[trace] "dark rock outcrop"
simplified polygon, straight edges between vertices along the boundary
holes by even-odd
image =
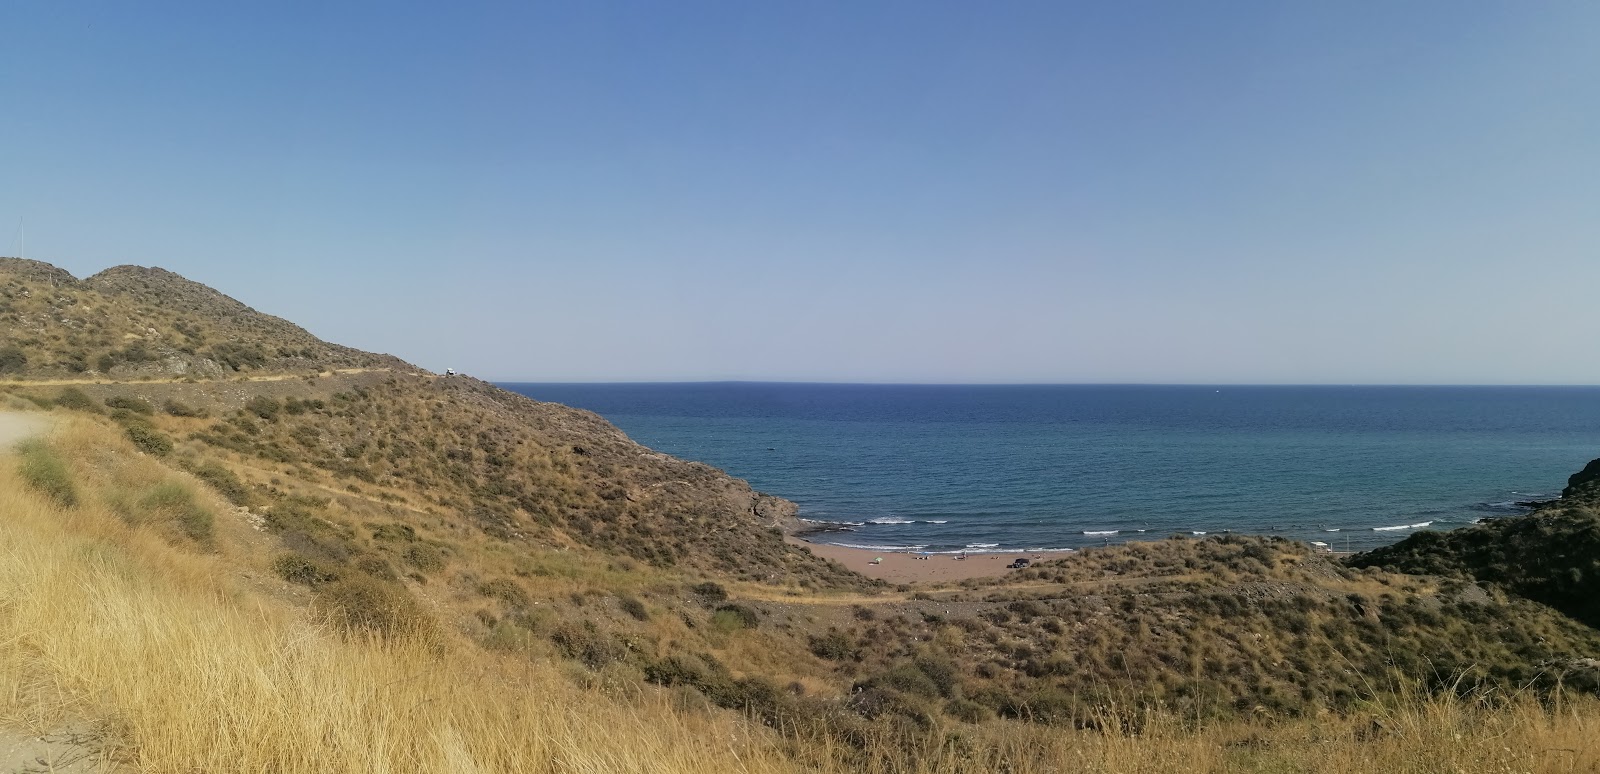
[[[1572,477],[1562,499],[1543,504],[1533,514],[1496,519],[1450,532],[1419,532],[1398,543],[1351,557],[1348,564],[1357,567],[1375,567],[1396,572],[1460,577],[1497,585],[1510,593],[1548,605],[1591,627],[1600,628],[1600,509],[1600,460],[1595,460]]]

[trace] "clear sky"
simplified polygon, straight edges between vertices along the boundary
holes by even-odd
[[[300,324],[326,339],[497,380],[572,381],[732,379],[895,382],[1600,383],[1600,2],[862,2],[291,3],[11,2],[0,5],[0,247],[16,255],[23,221],[27,254],[83,276],[120,263],[163,266]]]

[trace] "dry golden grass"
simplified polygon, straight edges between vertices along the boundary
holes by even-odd
[[[449,632],[425,642],[348,638],[321,626],[250,564],[254,531],[233,520],[207,490],[197,490],[199,501],[219,514],[215,544],[208,547],[119,513],[108,503],[153,486],[193,483],[152,458],[136,456],[115,431],[85,422],[67,425],[50,442],[76,479],[80,505],[67,509],[23,486],[10,459],[0,470],[0,724],[38,731],[84,723],[107,731],[113,758],[129,771],[396,772],[431,771],[538,772],[1012,772],[1588,772],[1600,769],[1600,706],[1588,699],[1545,707],[1527,697],[1496,703],[1405,694],[1348,715],[1305,720],[1256,719],[1200,726],[1161,711],[1127,715],[1105,707],[1098,732],[1001,723],[932,729],[869,741],[863,750],[762,728],[731,713],[707,709],[685,693],[601,680],[573,681],[566,667],[487,651]]]

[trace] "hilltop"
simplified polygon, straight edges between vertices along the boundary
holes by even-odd
[[[256,703],[273,711],[250,719],[216,709],[239,739],[450,738],[449,750],[338,748],[336,765],[263,742],[247,758],[206,747],[210,769],[452,768],[582,770],[548,764],[626,750],[591,770],[652,770],[651,734],[659,730],[676,770],[1050,771],[1095,754],[1102,770],[1358,770],[1426,761],[1531,768],[1532,746],[1560,737],[1579,762],[1600,760],[1584,731],[1598,717],[1600,631],[1582,603],[1600,549],[1586,542],[1600,462],[1575,477],[1567,497],[1523,521],[1506,520],[1452,533],[1419,533],[1389,553],[1344,562],[1282,539],[1211,535],[1090,549],[998,578],[891,588],[785,542],[796,506],[707,466],[650,451],[595,414],[529,399],[467,377],[442,377],[396,359],[323,342],[305,330],[163,270],[119,266],[82,281],[45,264],[0,258],[0,402],[58,425],[48,441],[26,444],[11,475],[20,532],[0,532],[17,553],[47,552],[70,589],[160,597],[145,625],[171,636],[175,620],[195,653],[226,652],[247,671],[216,679],[160,670],[140,657],[60,672],[86,653],[35,663],[23,654],[160,638],[117,619],[78,621],[65,641],[18,611],[55,609],[19,569],[0,621],[25,649],[0,652],[0,680],[50,686],[90,721],[119,732],[147,770],[194,768],[159,701],[94,682],[120,673],[218,708]],[[385,676],[347,690],[438,711],[383,718],[325,710],[316,690],[300,695],[309,707],[280,707],[252,681],[333,681],[323,669]],[[554,753],[512,729],[565,712],[587,730]],[[240,653],[204,623],[244,614],[259,617],[264,639]],[[534,709],[505,684],[561,698]],[[1468,548],[1499,545],[1516,552],[1478,559]],[[316,658],[274,646],[314,640]],[[1548,716],[1545,706],[1581,707],[1586,715]],[[168,588],[159,567],[184,568]],[[439,674],[414,689],[404,675]],[[305,729],[283,725],[311,708]],[[735,757],[718,740],[741,738]]]
[[[112,267],[81,281],[50,264],[15,258],[0,258],[0,378],[99,377],[117,380],[167,378],[217,379],[239,374],[303,373],[339,369],[389,369],[416,373],[421,370],[391,356],[374,354],[324,342],[295,324],[255,310],[215,290],[162,269],[131,266]]]

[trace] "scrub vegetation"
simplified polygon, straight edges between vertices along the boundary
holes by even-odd
[[[1277,539],[1212,536],[1093,549],[991,580],[889,588],[788,544],[781,537],[793,510],[702,464],[670,459],[632,442],[593,414],[513,396],[475,379],[434,377],[415,368],[279,373],[229,370],[222,379],[61,379],[58,321],[16,345],[27,357],[6,405],[53,413],[56,430],[0,459],[0,724],[39,732],[89,727],[107,740],[102,754],[127,771],[1587,771],[1600,766],[1600,635],[1578,607],[1585,493],[1529,518],[1531,527],[1507,520],[1350,563]],[[192,288],[148,311],[137,292],[84,303],[120,309],[107,333],[118,342],[154,327],[143,323],[183,310],[185,330],[159,335],[208,342],[222,340]],[[237,315],[227,323],[233,355],[332,345],[273,337],[274,326]],[[16,312],[47,293],[33,265],[1,277]],[[1503,554],[1479,557],[1468,548],[1498,542]],[[140,274],[121,270],[118,282],[139,289]]]

